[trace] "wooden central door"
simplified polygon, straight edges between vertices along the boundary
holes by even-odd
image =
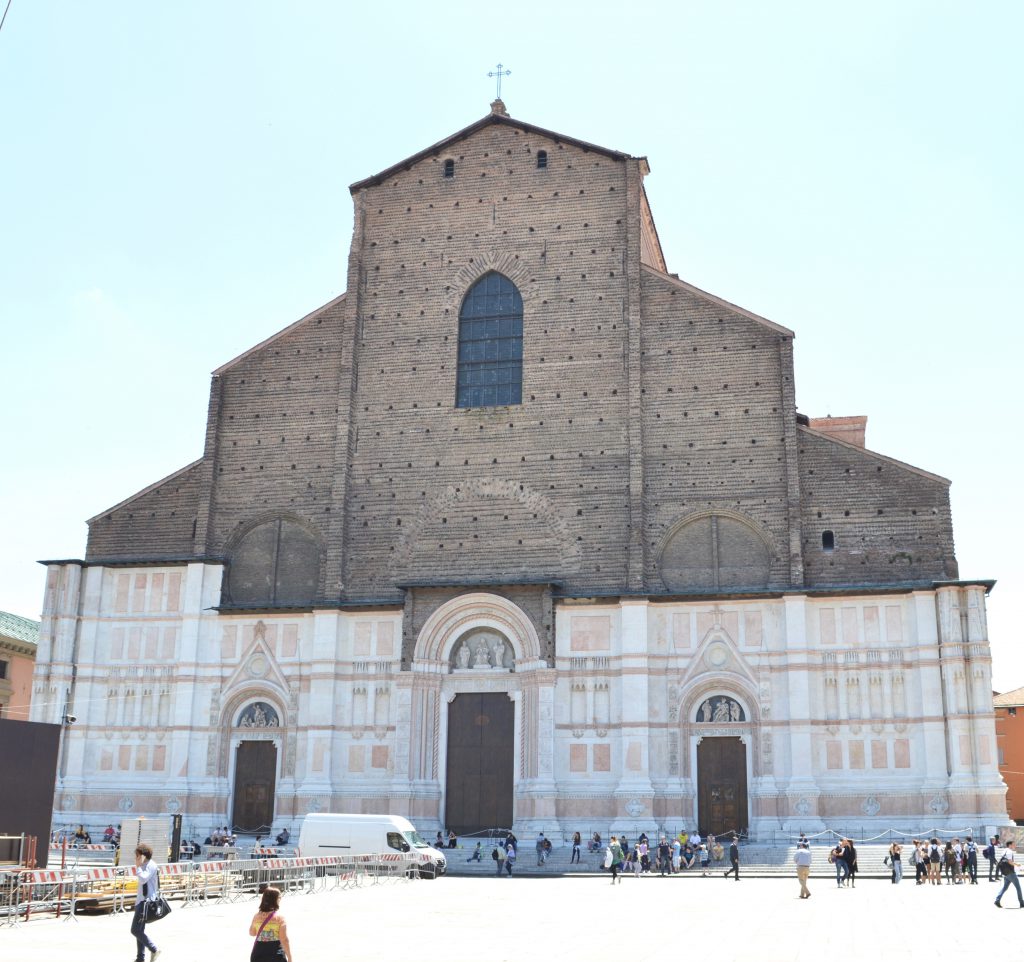
[[[719,835],[735,831],[746,832],[748,825],[746,763],[746,748],[738,737],[710,737],[702,740],[698,746],[698,826],[702,835],[712,834]]]
[[[513,815],[514,735],[514,705],[506,694],[471,693],[457,695],[448,707],[448,724],[445,825],[447,829],[462,835],[493,828],[511,828]]]
[[[236,761],[232,826],[236,832],[253,833],[264,833],[269,832],[273,822],[276,781],[276,760],[277,752],[275,744],[269,741],[244,741],[239,745],[236,755]]]

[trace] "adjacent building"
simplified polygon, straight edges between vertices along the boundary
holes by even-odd
[[[56,722],[65,690],[78,723],[68,731],[57,803],[70,819],[102,823],[123,813],[185,812],[204,823],[255,829],[323,810],[409,814],[423,831],[514,826],[519,832],[691,825],[711,831],[1004,824],[1006,789],[997,767],[986,600],[993,583],[959,575],[946,478],[865,448],[865,417],[811,419],[796,410],[792,330],[695,287],[668,269],[644,187],[648,160],[512,119],[499,100],[482,120],[350,187],[356,214],[344,294],[215,370],[199,458],[91,519],[84,559],[49,561],[33,718]]]
[[[994,695],[998,760],[1000,772],[1007,786],[1006,804],[1010,819],[1019,825],[1024,824],[1024,687],[1012,691]]]
[[[40,622],[6,612],[0,612],[0,718],[28,720],[30,706],[32,698],[32,682],[39,637]]]

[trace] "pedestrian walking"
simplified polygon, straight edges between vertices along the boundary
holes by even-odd
[[[702,877],[710,877],[709,865],[710,857],[709,846],[705,844],[701,844],[699,847],[699,852]]]
[[[834,848],[830,851],[829,860],[835,867],[836,875],[837,887],[842,887],[845,883],[847,876],[847,864],[844,858],[844,842],[841,838]]]
[[[983,854],[989,863],[988,882],[995,882],[999,880],[996,876],[996,871],[997,857],[996,850],[999,840],[997,836],[991,836],[989,843],[983,851]]]
[[[249,962],[277,962],[281,960],[288,962],[294,962],[287,933],[286,920],[279,910],[281,893],[277,887],[269,886],[262,893],[260,905],[250,924],[249,934],[255,938]]]
[[[809,848],[808,843],[805,841],[800,843],[794,856],[794,861],[796,868],[797,875],[800,885],[800,893],[799,898],[804,899],[809,898],[811,894],[808,888],[807,883],[811,866],[812,858]]]
[[[845,863],[850,887],[855,887],[855,877],[858,870],[857,855],[856,849],[851,839],[844,839],[844,846],[843,859]]]
[[[572,840],[572,853],[570,861],[570,865],[574,863],[579,864],[581,855],[581,835],[578,831],[574,833]]]
[[[506,850],[505,866],[508,877],[511,877],[514,865],[517,855],[515,846],[510,837],[507,843]]]
[[[902,878],[902,846],[894,841],[889,848],[889,862],[891,870],[891,878],[892,884],[898,884]]]
[[[978,864],[977,861],[978,855],[976,843],[974,843],[972,836],[967,836],[965,842],[964,848],[965,868],[970,880],[970,884],[974,885],[978,884],[977,877]]]
[[[543,832],[539,833],[539,834],[535,844],[537,863],[537,867],[543,865],[545,856],[544,857],[545,839]]]
[[[621,879],[619,873],[624,858],[623,851],[617,840],[616,836],[612,835],[610,840],[605,859],[605,866],[611,870],[612,874],[612,885],[617,881],[621,884]]]
[[[146,901],[159,895],[159,873],[157,865],[152,862],[153,852],[149,845],[142,843],[135,850],[135,865],[134,872],[137,882],[137,890],[131,927],[130,931],[137,944],[136,962],[145,962],[145,952],[148,948],[150,955],[150,962],[154,962],[160,956],[161,952],[146,933]]]
[[[727,878],[731,875],[734,875],[736,881],[739,881],[740,855],[739,857],[738,838],[735,834],[732,838],[729,849],[729,857],[731,868],[722,874]]]
[[[928,848],[928,879],[930,884],[937,885],[941,885],[941,865],[942,857],[937,838],[932,838],[929,843]]]
[[[667,840],[663,835],[659,841],[658,850],[659,870],[662,877],[672,873],[672,869],[670,848]]]
[[[492,850],[492,858],[495,862],[496,872],[496,876],[502,876],[506,858],[506,853],[504,847],[499,845]]]
[[[926,872],[926,854],[923,849],[922,843],[916,839],[912,839],[912,851],[910,857],[911,863],[914,867],[915,875],[915,884],[918,885],[924,884]]]
[[[1016,872],[1015,858],[1016,854],[1014,839],[1007,841],[998,863],[998,871],[1003,877],[1003,886],[994,903],[997,908],[1001,908],[1001,899],[1012,883],[1016,891],[1020,908],[1024,908],[1024,898],[1022,894],[1020,882]]]

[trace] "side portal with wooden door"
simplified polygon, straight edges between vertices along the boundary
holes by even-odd
[[[277,748],[272,740],[247,740],[238,745],[236,753],[232,822],[231,826],[234,831],[255,834],[268,833],[273,823],[276,784]]]
[[[698,827],[702,834],[721,835],[735,831],[746,833],[748,826],[746,748],[740,737],[704,737],[699,743],[697,753],[698,781]]]

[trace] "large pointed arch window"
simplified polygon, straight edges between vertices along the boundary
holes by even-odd
[[[523,307],[522,297],[514,284],[501,274],[491,272],[475,283],[467,293],[460,310],[456,407],[481,407],[520,404],[522,399],[522,353]]]

